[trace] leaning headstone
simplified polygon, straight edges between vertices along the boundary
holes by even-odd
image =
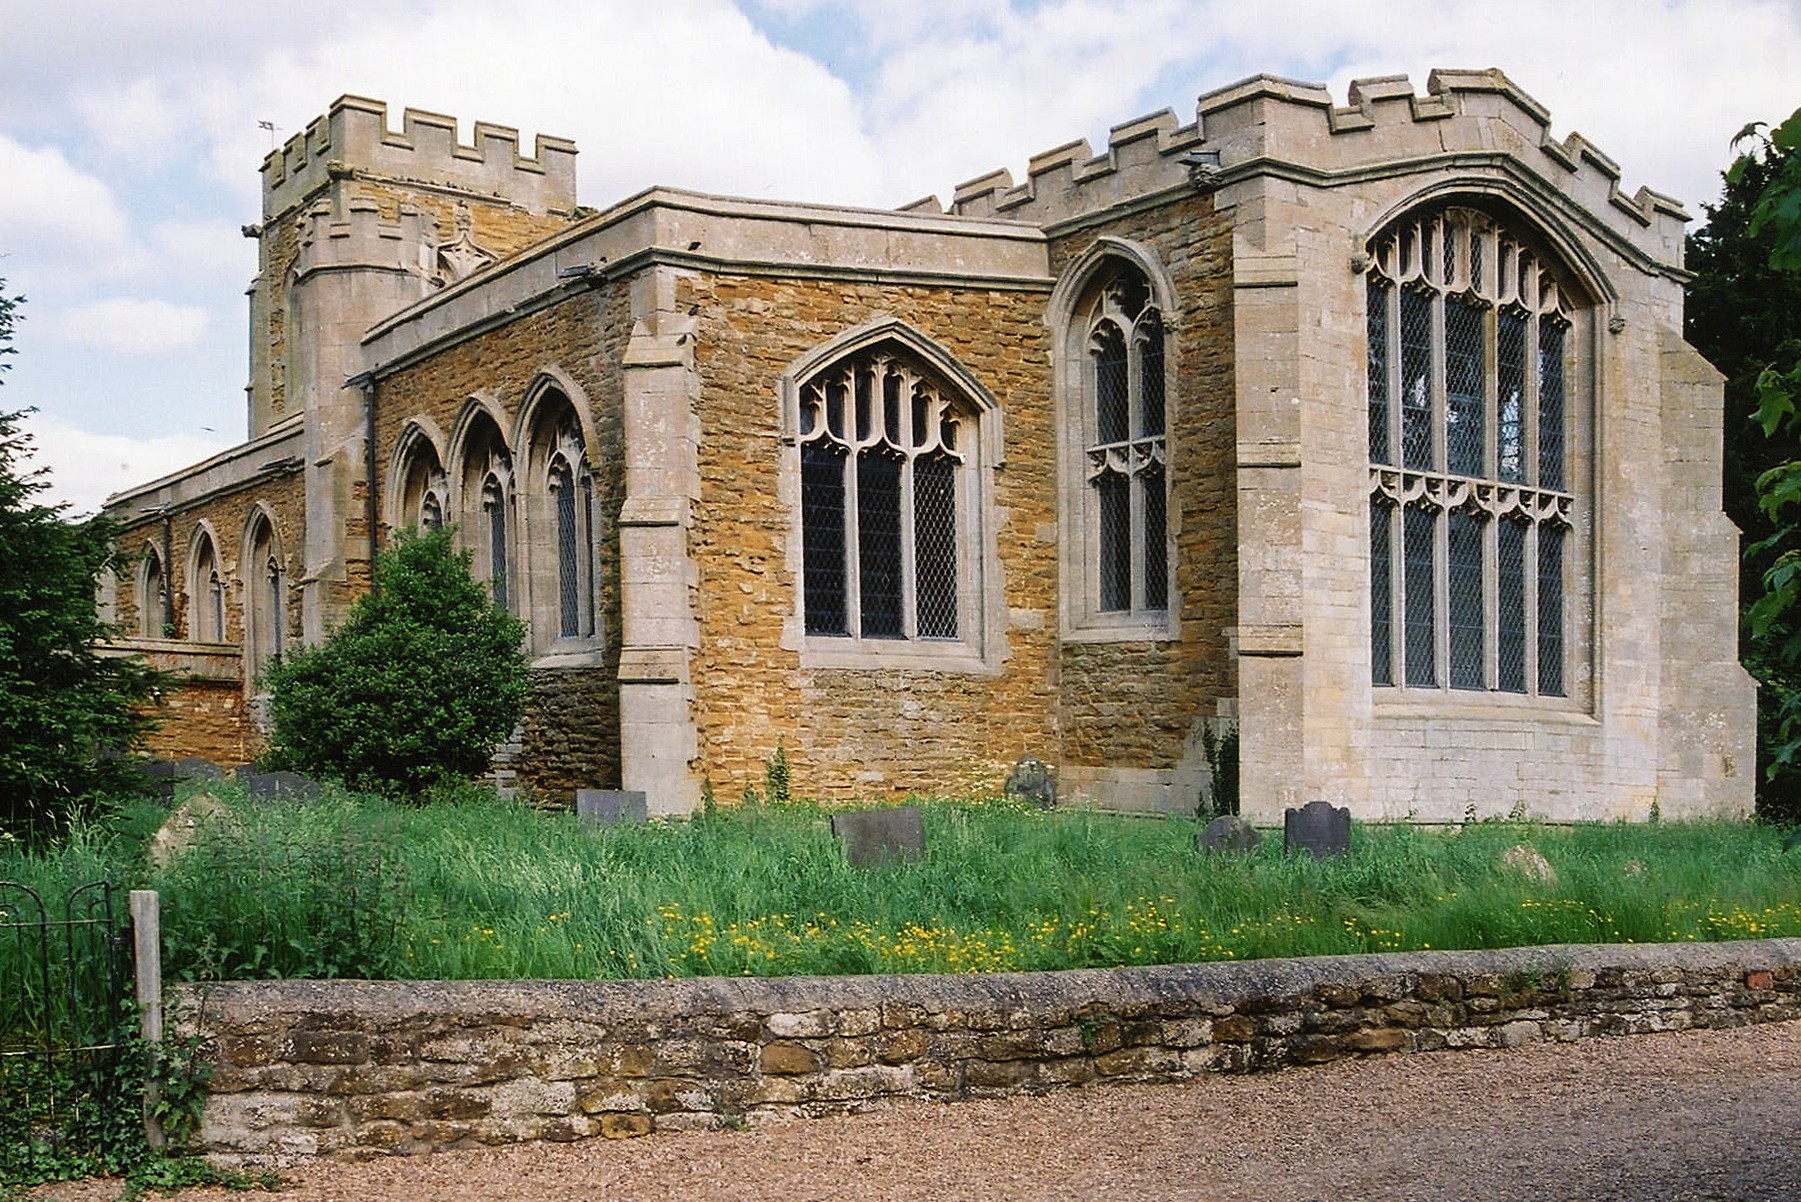
[[[212,793],[202,792],[194,795],[172,811],[149,841],[146,855],[156,869],[165,869],[180,855],[194,847],[205,827],[232,821],[230,812],[221,800]]]
[[[1538,850],[1528,845],[1520,844],[1507,849],[1501,856],[1502,865],[1532,880],[1548,884],[1556,882],[1555,870]]]
[[[576,813],[583,824],[592,827],[646,822],[647,818],[647,801],[645,792],[583,788],[576,791]]]
[[[1292,856],[1304,852],[1318,859],[1346,854],[1350,844],[1350,813],[1347,808],[1335,807],[1323,800],[1316,800],[1298,809],[1290,808],[1285,811],[1284,834],[1284,855]]]
[[[1030,756],[1019,759],[1012,767],[1004,783],[1004,795],[1011,797],[1017,797],[1028,801],[1041,809],[1054,808],[1057,797],[1057,789],[1055,776],[1051,768],[1042,760]]]
[[[847,861],[851,866],[861,868],[893,861],[914,861],[923,858],[925,847],[922,810],[915,805],[887,809],[849,812],[832,815],[831,827],[844,849]]]
[[[263,773],[240,774],[238,779],[244,784],[251,799],[300,802],[315,799],[319,793],[319,786],[317,782],[301,773],[283,770]]]
[[[1254,852],[1261,845],[1262,835],[1251,824],[1238,816],[1223,815],[1213,819],[1196,836],[1196,850],[1209,854]]]

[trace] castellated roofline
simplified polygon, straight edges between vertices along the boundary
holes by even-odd
[[[1104,153],[1095,154],[1086,140],[1073,141],[1031,157],[1023,183],[1003,168],[957,185],[948,212],[961,215],[1011,218],[1050,227],[1172,189],[1199,186],[1221,188],[1253,174],[1275,173],[1327,187],[1440,166],[1469,171],[1510,158],[1532,175],[1595,214],[1611,233],[1661,263],[1678,263],[1685,211],[1679,201],[1643,186],[1629,195],[1620,188],[1620,166],[1576,132],[1560,140],[1550,134],[1550,112],[1498,70],[1432,70],[1421,95],[1405,75],[1354,80],[1345,104],[1338,104],[1325,86],[1261,74],[1201,95],[1194,124],[1180,125],[1168,109],[1113,127]],[[941,211],[934,197],[907,206],[911,212]]]
[[[266,157],[262,166],[264,220],[272,218],[303,202],[331,178],[351,173],[412,184],[423,184],[516,204],[535,212],[571,212],[576,207],[575,144],[567,139],[540,134],[535,139],[533,157],[521,157],[517,129],[478,121],[474,127],[473,145],[458,144],[455,118],[426,111],[405,108],[399,131],[389,129],[386,103],[347,94],[334,101],[327,112]]]

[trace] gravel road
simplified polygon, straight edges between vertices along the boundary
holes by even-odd
[[[1639,1202],[1801,1202],[1801,1023],[1742,1029],[1594,1040],[1580,1044],[1374,1058],[1251,1077],[1209,1077],[1185,1085],[1091,1088],[1043,1097],[949,1104],[905,1103],[865,1115],[775,1123],[745,1131],[660,1135],[633,1141],[515,1146],[361,1164],[317,1163],[284,1176],[283,1202],[545,1202],[549,1200],[791,1202],[889,1200],[1183,1199],[1210,1202]],[[117,1184],[91,1182],[53,1187],[39,1196],[59,1202],[94,1202],[117,1195]],[[178,1194],[187,1202],[246,1199],[214,1189]]]

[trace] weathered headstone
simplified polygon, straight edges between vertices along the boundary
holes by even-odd
[[[1290,808],[1285,811],[1284,832],[1284,852],[1290,856],[1305,852],[1316,859],[1347,854],[1350,844],[1350,813],[1347,808],[1335,807],[1323,800],[1316,800],[1298,809]]]
[[[893,861],[913,861],[923,858],[925,847],[922,810],[916,806],[903,806],[895,808],[834,814],[831,820],[832,830],[844,848],[847,860],[852,866],[862,868]]]
[[[205,827],[234,821],[226,805],[212,793],[202,792],[194,795],[172,811],[149,841],[147,855],[152,865],[159,869],[167,868],[174,859],[194,846]]]
[[[217,764],[201,757],[184,757],[175,761],[175,775],[180,779],[203,780],[223,780],[226,771]]]
[[[1197,850],[1210,854],[1229,852],[1245,853],[1254,852],[1261,845],[1262,835],[1250,823],[1237,816],[1224,815],[1214,818],[1196,837]]]
[[[319,786],[317,782],[301,773],[283,770],[273,772],[244,774],[240,773],[238,779],[246,786],[249,796],[254,799],[298,802],[311,800],[319,796]]]
[[[143,767],[146,776],[149,780],[154,793],[166,799],[173,797],[178,774],[177,764],[171,759],[154,759],[147,762]]]
[[[1057,798],[1057,788],[1054,772],[1043,760],[1027,756],[1015,762],[1006,779],[1004,790],[1005,796],[1023,798],[1041,809],[1054,808]]]
[[[584,788],[576,790],[576,812],[583,824],[592,827],[645,822],[647,818],[647,798],[643,791],[610,790]]]
[[[1501,863],[1506,867],[1513,870],[1530,879],[1548,884],[1556,882],[1556,871],[1536,848],[1521,843],[1507,849],[1501,856]]]

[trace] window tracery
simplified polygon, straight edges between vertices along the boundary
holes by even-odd
[[[1370,488],[1372,682],[1378,686],[1564,696],[1568,690],[1567,545],[1579,515],[1579,497],[1570,489],[1568,375],[1576,301],[1552,264],[1525,240],[1477,209],[1448,208],[1403,220],[1374,243],[1367,282],[1368,428]]]
[[[974,414],[951,391],[896,345],[882,344],[825,367],[800,383],[798,411],[803,559],[803,609],[806,634],[857,640],[969,642],[974,636],[976,596],[970,503],[976,447]]]

